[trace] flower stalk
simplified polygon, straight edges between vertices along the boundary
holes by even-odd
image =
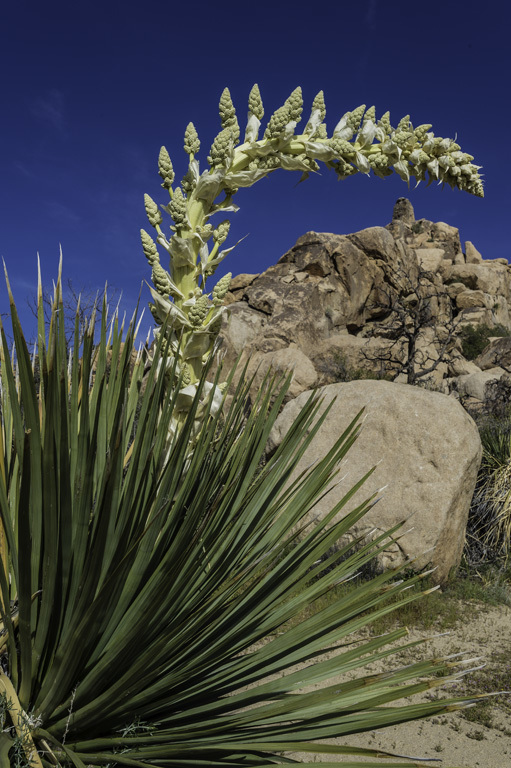
[[[242,144],[236,111],[228,89],[224,89],[219,102],[221,129],[211,145],[207,169],[201,173],[196,156],[200,149],[200,139],[193,123],[189,123],[185,131],[184,148],[189,158],[188,169],[180,185],[176,185],[173,164],[165,147],[161,148],[158,165],[163,187],[168,190],[170,202],[160,207],[173,219],[169,231],[164,231],[162,211],[149,195],[144,196],[148,221],[156,232],[156,243],[145,230],[141,231],[143,250],[152,268],[151,311],[158,327],[165,323],[165,332],[170,342],[167,364],[175,379],[170,384],[192,392],[200,379],[204,364],[213,351],[225,310],[223,301],[228,290],[231,274],[225,275],[211,291],[205,285],[233,247],[221,249],[229,230],[228,218],[215,226],[212,217],[238,211],[233,199],[240,187],[249,187],[278,169],[301,171],[303,180],[318,170],[320,161],[342,180],[357,173],[372,174],[383,178],[395,172],[406,182],[437,181],[482,197],[483,189],[478,166],[472,164],[473,159],[453,140],[435,136],[428,123],[414,128],[407,114],[393,129],[388,111],[377,121],[374,107],[361,106],[344,114],[329,137],[325,122],[326,112],[323,92],[317,93],[302,134],[296,132],[303,108],[301,89],[297,87],[280,108],[271,115],[261,136],[261,126],[264,110],[258,86],[254,85],[249,95],[247,124]],[[161,266],[158,245],[168,253],[168,271]]]

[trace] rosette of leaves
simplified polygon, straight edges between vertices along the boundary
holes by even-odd
[[[59,278],[47,341],[40,289],[38,349],[30,356],[11,295],[11,308],[15,350],[11,354],[2,328],[0,411],[0,485],[1,539],[0,576],[1,651],[0,688],[0,759],[2,767],[99,766],[260,766],[293,763],[292,752],[317,753],[341,756],[343,767],[355,766],[350,756],[367,758],[366,765],[376,765],[381,754],[345,745],[347,735],[452,710],[470,704],[474,699],[442,699],[415,704],[398,700],[435,687],[459,674],[464,665],[458,657],[402,664],[391,659],[407,629],[355,642],[354,634],[394,608],[386,599],[401,594],[403,603],[418,597],[406,588],[422,577],[404,583],[397,572],[386,572],[327,602],[323,609],[304,618],[301,611],[352,577],[397,534],[397,528],[352,551],[336,543],[375,500],[348,507],[363,478],[316,527],[305,529],[302,520],[335,477],[338,465],[357,436],[358,415],[325,458],[292,482],[293,471],[327,414],[317,419],[319,400],[312,396],[274,456],[262,465],[265,444],[290,382],[267,381],[247,414],[248,382],[239,382],[229,407],[206,418],[190,457],[189,442],[207,375],[206,367],[181,429],[168,446],[168,425],[178,405],[179,391],[165,386],[166,368],[159,363],[168,343],[163,332],[142,390],[142,361],[133,354],[135,330],[114,325],[109,336],[103,314],[99,344],[95,346],[93,321],[79,348],[77,319],[74,349],[68,358]],[[384,660],[385,673],[368,673],[366,664]],[[399,763],[387,755],[385,766],[414,766],[413,758]],[[343,745],[324,745],[320,741],[342,735]],[[342,509],[349,510],[339,523],[336,516]],[[335,648],[327,658],[319,653]]]
[[[229,276],[223,278],[212,291],[205,284],[232,248],[223,248],[229,229],[229,220],[221,218],[239,209],[233,199],[240,188],[250,186],[278,169],[299,171],[304,179],[322,163],[343,179],[358,173],[383,177],[396,172],[405,182],[438,181],[479,196],[484,195],[479,168],[454,140],[435,136],[429,123],[414,127],[406,115],[393,128],[388,111],[378,119],[374,107],[361,106],[344,114],[329,134],[325,123],[326,109],[322,91],[314,98],[309,116],[302,130],[298,129],[303,110],[302,89],[296,88],[281,106],[271,114],[265,128],[261,130],[264,109],[258,86],[254,85],[249,95],[246,129],[242,140],[237,114],[228,89],[224,89],[219,105],[221,127],[210,148],[207,168],[201,172],[197,156],[200,150],[200,140],[194,125],[189,123],[185,132],[184,149],[188,156],[188,167],[180,185],[176,184],[173,164],[165,146],[160,151],[158,168],[171,202],[160,207],[149,195],[144,198],[149,222],[156,232],[155,240],[142,229],[143,250],[152,268],[153,283],[151,308],[157,325],[166,322],[166,332],[170,340],[169,354],[176,363],[175,369],[187,386],[193,387],[201,376],[203,362],[211,352],[220,327],[223,299],[228,289]],[[161,266],[158,245],[168,253],[167,270]],[[170,214],[172,221],[170,229],[164,226],[162,212]],[[197,302],[202,302],[200,321],[197,317]]]

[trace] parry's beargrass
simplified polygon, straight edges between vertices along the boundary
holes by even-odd
[[[143,385],[143,357],[134,355],[135,325],[125,330],[115,321],[109,332],[103,311],[99,344],[95,345],[92,321],[80,349],[77,332],[72,352],[67,351],[58,278],[48,339],[45,334],[41,287],[37,350],[30,355],[9,288],[15,349],[11,353],[2,329],[0,463],[0,499],[2,542],[0,575],[1,647],[0,695],[1,705],[0,761],[2,766],[180,766],[266,766],[292,763],[294,751],[342,756],[344,768],[354,765],[349,756],[367,757],[366,765],[377,765],[382,754],[345,745],[348,735],[461,708],[478,698],[447,699],[410,704],[398,700],[438,686],[462,673],[464,662],[458,658],[434,659],[402,667],[391,658],[407,629],[394,629],[384,636],[355,641],[354,634],[394,608],[386,599],[402,592],[404,601],[419,597],[409,586],[420,581],[419,575],[404,583],[397,572],[383,572],[297,624],[292,619],[342,581],[352,578],[389,541],[386,534],[352,552],[332,547],[375,501],[374,496],[334,523],[364,479],[314,528],[301,531],[301,521],[335,476],[336,468],[357,436],[360,413],[326,457],[291,483],[291,474],[327,414],[318,419],[319,398],[312,396],[274,456],[265,465],[261,461],[267,439],[290,382],[268,380],[247,412],[249,381],[238,383],[229,406],[202,414],[202,427],[189,451],[198,408],[204,409],[205,369],[191,407],[169,445],[167,426],[179,408],[179,389],[165,386],[165,334],[161,334]],[[367,673],[366,664],[385,659],[385,673]],[[416,765],[386,757],[386,767]],[[340,736],[343,745],[319,743]]]

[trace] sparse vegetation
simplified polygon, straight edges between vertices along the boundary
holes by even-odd
[[[480,432],[483,448],[483,455],[475,491],[472,500],[467,530],[467,547],[468,557],[474,562],[491,562],[500,559],[507,561],[511,552],[511,421],[507,419],[491,419],[481,423]]]
[[[484,324],[466,325],[460,331],[460,335],[462,342],[462,350],[464,357],[468,360],[474,360],[487,346],[491,337],[495,337],[510,336],[510,331],[502,325],[488,326]]]
[[[346,355],[341,350],[336,350],[330,355],[320,360],[315,360],[315,369],[323,376],[323,383],[346,382],[357,380],[392,380],[392,376],[384,370],[383,366],[379,372],[367,367],[356,367],[351,365]]]

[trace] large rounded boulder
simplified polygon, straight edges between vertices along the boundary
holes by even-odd
[[[375,471],[340,514],[344,514],[382,487],[381,499],[357,524],[350,534],[354,537],[378,535],[406,518],[407,522],[380,558],[382,568],[397,566],[413,559],[413,568],[420,569],[430,565],[436,567],[435,579],[445,581],[451,569],[459,564],[463,549],[467,519],[481,458],[481,444],[476,424],[456,400],[445,395],[404,384],[370,380],[358,380],[352,382],[331,384],[322,390],[322,411],[335,398],[328,417],[322,425],[296,470],[296,476],[313,462],[325,455],[360,410],[365,408],[365,415],[359,436],[343,461],[340,471],[341,480],[310,512],[310,522],[325,515],[360,478],[376,465]],[[270,437],[269,453],[276,449],[310,395],[310,391],[304,392],[286,405],[277,420]]]

